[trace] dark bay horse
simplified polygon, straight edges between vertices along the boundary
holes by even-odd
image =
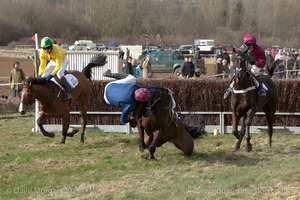
[[[235,146],[235,150],[239,150],[239,148],[246,131],[247,135],[246,151],[252,151],[252,145],[250,142],[250,127],[254,116],[258,109],[257,106],[258,96],[257,79],[252,75],[247,66],[245,54],[239,51],[234,62],[236,68],[235,71],[235,75],[233,78],[233,92],[231,96],[232,120],[233,127],[232,132],[233,134],[238,140]],[[259,99],[261,107],[262,110],[265,114],[267,125],[267,129],[269,141],[269,146],[272,146],[273,125],[274,119],[274,114],[276,110],[277,100],[276,96],[275,85],[271,78],[273,74],[274,66],[278,63],[276,60],[268,70],[269,75],[262,75],[261,79],[264,87],[266,91],[266,97],[259,97],[262,99]],[[238,126],[241,119],[241,129],[239,133]]]
[[[150,116],[146,116],[142,115],[145,104],[141,103],[138,104],[136,110],[133,115],[135,119],[138,119],[137,122],[138,129],[140,141],[139,147],[141,152],[142,151],[147,148],[149,149],[151,159],[155,159],[154,154],[156,148],[161,146],[168,141],[171,142],[186,155],[190,155],[193,153],[194,147],[193,139],[191,135],[195,138],[200,135],[191,134],[186,131],[186,127],[181,120],[173,110],[172,106],[173,104],[172,99],[171,92],[168,88],[154,87],[147,87],[151,92],[151,98],[150,100],[151,104],[150,108],[151,112]],[[134,126],[134,121],[130,121],[131,125]]]
[[[65,143],[66,137],[73,137],[73,135],[80,131],[74,128],[73,131],[69,132],[68,131],[70,123],[70,115],[69,113],[72,106],[77,102],[79,102],[81,107],[81,124],[82,128],[81,135],[81,142],[84,143],[84,135],[87,122],[87,112],[89,104],[91,93],[91,84],[89,80],[91,79],[91,68],[98,66],[103,66],[106,62],[106,56],[102,54],[97,54],[87,66],[81,72],[73,70],[67,72],[71,74],[76,77],[78,81],[78,85],[72,90],[72,99],[69,101],[64,100],[65,96],[65,91],[60,88],[56,83],[52,82],[48,82],[43,78],[30,77],[26,80],[26,84],[21,93],[21,102],[19,107],[19,111],[22,115],[26,113],[26,109],[35,102],[36,98],[40,103],[41,107],[41,111],[40,116],[37,121],[37,123],[44,136],[50,137],[54,137],[56,135],[52,132],[48,132],[42,127],[46,119],[51,117],[56,118],[62,118],[62,135],[61,144]]]

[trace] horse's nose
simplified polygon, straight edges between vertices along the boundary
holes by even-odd
[[[23,115],[27,112],[26,111],[24,108],[22,100],[21,103],[20,103],[18,111],[19,111],[21,115]]]

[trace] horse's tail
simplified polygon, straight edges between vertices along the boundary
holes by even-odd
[[[272,77],[273,76],[275,67],[283,61],[278,59],[276,60],[272,63],[270,67],[268,67],[268,72],[270,77]]]
[[[106,60],[107,56],[101,53],[100,53],[96,55],[91,59],[91,60],[89,64],[82,70],[82,73],[85,75],[87,79],[91,80],[91,72],[92,68],[105,65],[107,62]]]
[[[206,134],[204,129],[205,127],[201,125],[193,126],[191,126],[184,124],[184,127],[187,132],[195,139],[199,137],[201,137],[205,135]]]

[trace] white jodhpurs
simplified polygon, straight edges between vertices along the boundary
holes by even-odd
[[[260,70],[263,70],[255,65],[252,65],[251,68],[251,72],[254,76],[258,76],[263,72]]]
[[[51,60],[47,65],[45,70],[42,76],[42,77],[46,77],[52,73],[56,66],[56,62],[55,62]],[[59,79],[63,76],[64,76],[64,73],[67,68],[68,62],[68,61],[67,57],[65,57],[62,63],[62,65],[61,69],[59,69],[56,75],[57,75]]]

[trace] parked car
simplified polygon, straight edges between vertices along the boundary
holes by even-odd
[[[195,47],[195,46],[191,44],[188,44],[184,45],[180,45],[178,49],[178,51],[189,51],[190,49],[194,49]]]
[[[60,45],[61,47],[67,50],[68,50],[69,45],[66,43],[64,43]]]
[[[73,51],[78,50],[76,51],[83,50],[95,50],[96,48],[96,44],[92,43],[94,42],[90,40],[77,40],[79,41],[75,41],[75,43],[73,45],[69,46],[69,50]]]
[[[152,71],[155,73],[172,73],[179,77],[180,74],[180,68],[182,63],[184,63],[184,53],[183,55],[180,51],[176,51],[168,50],[166,51],[155,51],[150,53],[150,63],[151,61]],[[194,59],[195,69],[195,73],[196,77],[200,77],[200,74],[204,74],[206,73],[206,69],[203,57],[199,62],[198,66],[197,64],[196,66],[195,61]],[[139,60],[142,61],[144,60]]]
[[[236,46],[231,44],[221,44],[220,47],[220,49],[226,49],[227,53],[233,53],[233,50],[236,49]]]
[[[200,49],[200,53],[203,54],[214,54],[215,52],[216,47],[213,39],[195,39],[194,41],[194,45],[197,49],[198,46]]]
[[[96,46],[96,50],[100,51],[104,51],[107,47],[104,43],[97,43]]]

